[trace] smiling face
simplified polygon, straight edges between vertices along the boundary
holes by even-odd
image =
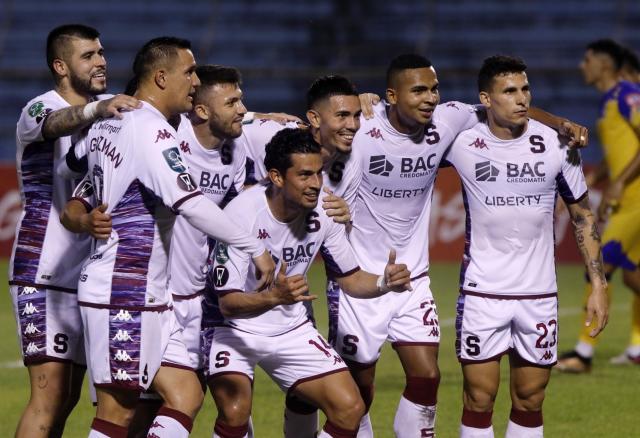
[[[438,87],[439,84],[434,67],[423,68],[407,69],[397,73],[390,88],[386,91],[387,99],[391,105],[395,106],[398,117],[398,121],[403,127],[413,130],[426,125],[431,122],[433,112],[438,104],[440,99]]]
[[[315,208],[318,202],[320,191],[323,181],[322,171],[323,165],[322,159],[320,153],[294,153],[290,155],[291,165],[276,183],[281,188],[281,192],[286,204],[294,208],[307,210]]]
[[[72,37],[68,39],[69,43],[61,58],[54,60],[54,67],[57,73],[63,77],[67,77],[72,88],[78,95],[94,96],[105,92],[107,87],[106,80],[106,61],[104,55],[104,50],[99,39],[84,39],[76,37]]]
[[[527,115],[531,100],[531,94],[526,72],[503,73],[494,77],[489,91],[484,91],[480,92],[480,100],[486,107],[491,127],[495,126],[499,129],[505,129],[511,131],[516,131],[525,128],[528,120]]]
[[[247,111],[242,101],[243,94],[238,84],[234,83],[221,83],[208,87],[204,90],[203,97],[198,99],[199,103],[196,106],[195,110],[197,115],[203,119],[208,118],[208,125],[211,132],[215,137],[222,139],[238,138],[242,133],[242,120]]]
[[[360,122],[361,106],[358,96],[348,95],[335,95],[318,102],[313,109],[308,111],[307,116],[312,127],[318,129],[320,140],[322,147],[332,154],[336,151],[347,154],[351,152],[354,135],[360,129]]]

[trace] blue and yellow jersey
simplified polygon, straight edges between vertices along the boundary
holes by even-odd
[[[631,82],[620,81],[602,97],[597,125],[598,133],[611,179],[615,179],[627,166],[640,150],[640,100],[640,86]],[[621,201],[621,207],[632,205],[640,200],[640,178],[627,185]]]

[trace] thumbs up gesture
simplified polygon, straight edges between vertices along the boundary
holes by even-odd
[[[396,264],[396,252],[394,249],[390,249],[387,266],[385,266],[384,275],[378,278],[378,287],[380,291],[385,292],[392,291],[396,292],[411,291],[410,277],[411,273],[407,268],[406,264]]]

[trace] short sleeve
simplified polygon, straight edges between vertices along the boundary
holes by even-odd
[[[234,247],[218,241],[213,252],[213,262],[214,266],[209,275],[209,283],[213,285],[215,293],[222,294],[238,291],[244,291],[251,261],[248,254]]]
[[[622,88],[618,98],[618,104],[621,115],[636,129],[640,129],[640,88],[633,87],[630,83],[629,85]]]
[[[335,278],[347,276],[359,270],[359,266],[354,255],[350,244],[347,239],[345,228],[343,225],[334,223],[333,221],[327,221],[328,231],[322,244],[320,252],[325,264],[328,275]]]
[[[144,129],[134,134],[137,140],[134,146],[137,154],[138,172],[140,181],[157,196],[161,198],[163,203],[168,207],[177,212],[182,203],[195,196],[202,195],[195,180],[189,172],[188,168],[181,155],[175,131],[167,124],[158,128],[152,136],[149,129]]]
[[[41,97],[29,103],[23,110],[19,119],[16,132],[18,140],[24,144],[43,141],[42,130],[44,122],[52,111],[59,109],[60,105],[45,96]]]
[[[565,147],[563,149],[561,170],[556,179],[557,188],[558,192],[565,202],[565,203],[570,204],[578,202],[584,198],[587,194],[587,187],[584,176],[580,154],[578,150]]]
[[[479,122],[477,107],[456,101],[451,101],[437,105],[437,111],[439,111],[438,117],[439,123],[443,122],[456,134],[472,127]]]

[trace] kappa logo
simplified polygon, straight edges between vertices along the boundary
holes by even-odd
[[[118,320],[119,321],[123,321],[127,322],[132,320],[133,319],[131,315],[128,310],[121,309],[113,318],[114,321]]]
[[[150,429],[157,428],[165,428],[162,424],[157,421],[153,421],[155,422],[150,426]]]
[[[440,336],[439,330],[437,326],[433,326],[429,334],[429,336],[433,336],[436,337]]]
[[[147,438],[159,438],[161,437],[156,434],[152,432],[148,432],[150,433],[147,436]]]
[[[456,109],[460,109],[459,108],[455,102],[448,102],[446,105],[446,107],[452,107]]]
[[[26,304],[22,312],[22,315],[31,315],[35,313],[39,313],[38,309],[33,305],[34,304],[30,302]]]
[[[369,131],[364,134],[367,135],[368,135],[375,139],[380,139],[384,140],[380,130],[379,129],[374,127]]]
[[[549,361],[549,360],[553,359],[554,356],[550,350],[548,350],[542,355],[541,360]]]
[[[475,164],[476,181],[482,181],[495,182],[496,178],[499,174],[499,170],[489,161],[481,162]]]
[[[266,229],[259,229],[258,232],[257,238],[261,240],[263,240],[271,237],[269,234]]]
[[[393,169],[395,167],[386,159],[385,155],[376,155],[370,157],[369,173],[382,176],[388,177]]]
[[[126,350],[120,350],[120,348],[114,356],[114,360],[122,362],[128,362],[132,361],[132,359]]]
[[[133,341],[132,337],[129,334],[127,330],[119,330],[113,338],[113,340],[120,341],[120,342]]]
[[[478,137],[471,143],[467,146],[472,146],[478,149],[488,149],[488,147],[485,142],[484,139],[482,139]]]
[[[23,287],[19,295],[21,296],[24,295],[28,295],[33,294],[38,292],[37,288],[33,287]]]
[[[224,266],[215,266],[213,273],[214,284],[216,288],[223,287],[228,281],[229,277],[229,273],[228,269]]]
[[[113,378],[116,380],[123,381],[132,381],[132,379],[129,375],[126,370],[122,369],[118,369],[117,373],[113,374]]]
[[[191,154],[189,143],[185,141],[182,141],[179,146],[181,151],[181,152]]]
[[[26,354],[34,354],[39,352],[41,350],[32,342],[30,342],[26,348],[25,351]]]
[[[41,332],[33,323],[29,323],[25,328],[25,329],[23,333],[25,335],[30,335]]]
[[[158,130],[157,136],[155,142],[153,143],[157,143],[158,141],[167,139],[171,138],[175,138],[172,133],[171,133],[165,129],[163,130]]]

